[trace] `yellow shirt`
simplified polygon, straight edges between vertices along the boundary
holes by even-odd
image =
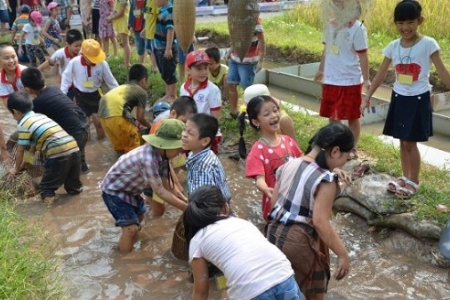
[[[220,66],[219,73],[215,76],[213,76],[211,72],[208,69],[208,80],[212,82],[220,88],[222,88],[223,83],[228,73],[228,66],[221,64]]]
[[[145,31],[146,39],[154,39],[154,37],[156,29],[156,23],[158,15],[158,8],[155,4],[153,0],[147,0],[145,10],[145,16],[144,14],[145,22]]]

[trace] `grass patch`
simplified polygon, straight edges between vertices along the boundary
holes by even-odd
[[[0,198],[0,235],[0,299],[57,299],[62,297],[61,292],[62,288],[59,284],[60,280],[55,274],[58,265],[48,244],[48,241],[41,231],[36,227],[24,222],[24,219],[15,212],[13,204],[8,200],[8,196],[1,193]]]

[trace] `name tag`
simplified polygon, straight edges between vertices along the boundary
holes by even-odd
[[[37,45],[41,42],[40,41],[39,39],[33,39],[33,45]]]
[[[227,281],[226,277],[222,275],[223,276],[220,276],[216,277],[216,283],[217,289],[222,290],[226,289],[227,287]]]
[[[398,74],[398,82],[402,83],[403,84],[412,85],[413,83],[413,76],[408,74]]]
[[[35,162],[35,156],[31,153],[29,151],[25,151],[23,157],[23,161],[30,164],[34,164]]]
[[[85,80],[87,81],[83,81],[83,86],[87,88],[92,88],[94,87],[94,83],[93,81]]]
[[[137,17],[141,15],[141,10],[140,9],[137,9],[133,10],[133,14],[136,18]]]
[[[339,46],[335,44],[332,44],[330,47],[330,53],[337,54],[339,54]]]

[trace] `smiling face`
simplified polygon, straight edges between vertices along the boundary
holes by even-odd
[[[0,64],[3,69],[8,73],[15,72],[16,68],[19,64],[17,55],[13,47],[11,46],[7,46],[0,50]]]
[[[199,64],[193,65],[188,69],[189,71],[188,72],[194,82],[200,83],[205,81],[208,77],[208,65],[210,65],[206,63],[203,63]]]
[[[263,135],[265,132],[269,133],[273,133],[279,130],[280,115],[278,107],[274,101],[264,101],[261,105],[259,112],[256,119],[252,119],[251,121],[254,126],[259,127]]]
[[[200,138],[200,134],[198,126],[192,121],[191,120],[187,120],[186,125],[182,133],[182,147],[184,150],[188,150],[193,152],[194,154],[199,152],[205,148],[210,142],[210,138]]]
[[[414,20],[396,21],[395,23],[397,30],[401,36],[403,40],[408,42],[413,42],[417,37],[417,31],[420,24],[422,23],[423,19],[424,18],[420,17]]]
[[[67,45],[68,49],[72,56],[76,56],[80,52],[82,41],[81,39],[80,41],[76,41],[71,44],[69,44]]]

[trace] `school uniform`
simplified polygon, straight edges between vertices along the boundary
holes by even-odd
[[[24,90],[24,87],[22,83],[20,78],[21,76],[21,71],[27,67],[19,64],[16,66],[15,75],[15,81],[11,82],[7,79],[5,70],[3,68],[0,72],[0,98],[6,98],[11,94],[18,91]]]

